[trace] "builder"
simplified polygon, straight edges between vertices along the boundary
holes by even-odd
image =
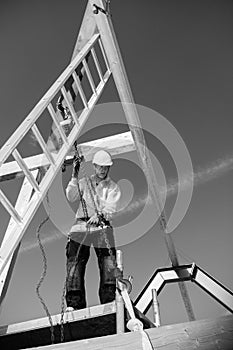
[[[111,219],[114,212],[116,212],[118,202],[121,194],[118,185],[109,178],[108,174],[113,162],[110,154],[103,149],[95,153],[92,161],[94,170],[94,174],[89,178],[86,176],[78,181],[80,165],[83,159],[79,156],[74,158],[72,175],[71,179],[66,189],[66,196],[70,202],[78,201],[78,209],[76,215],[76,220],[70,231],[66,249],[67,263],[66,302],[67,306],[67,311],[84,308],[86,307],[85,284],[85,270],[90,254],[90,246],[93,245],[97,257],[100,274],[99,297],[101,303],[106,303],[114,300],[116,287],[115,278],[115,270],[116,264],[115,259],[116,255],[113,231],[111,224]]]

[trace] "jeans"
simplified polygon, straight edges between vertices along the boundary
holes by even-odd
[[[88,233],[82,232],[75,233],[75,240],[69,239],[66,247],[67,267],[66,296],[66,304],[76,309],[86,308],[85,281],[85,273],[86,267],[90,254],[90,248],[92,244],[97,256],[100,275],[99,296],[101,304],[113,301],[115,298],[116,282],[115,273],[115,262],[116,254],[115,245],[112,226],[108,226],[108,227],[97,232]],[[104,231],[110,245],[112,254],[110,253],[105,241]]]

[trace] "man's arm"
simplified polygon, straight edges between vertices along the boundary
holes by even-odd
[[[66,195],[67,199],[71,202],[73,202],[79,199],[79,190],[78,186],[80,186],[78,182],[78,176],[81,162],[83,161],[83,157],[75,157],[73,163],[73,167],[71,180],[70,180],[66,189]],[[81,191],[81,188],[80,189]]]

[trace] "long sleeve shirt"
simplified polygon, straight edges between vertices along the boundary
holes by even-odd
[[[88,215],[90,217],[96,213],[95,206],[93,202],[93,197],[99,213],[103,213],[108,219],[112,217],[110,216],[117,211],[117,205],[119,201],[121,194],[119,186],[113,181],[108,177],[97,184],[95,180],[95,174],[88,179],[83,178],[78,181],[77,179],[72,177],[66,189],[66,194],[67,198],[70,202],[79,201],[78,209],[76,214],[76,218],[81,218],[85,216],[83,211],[82,204],[79,197],[78,184],[79,182],[79,187],[86,204]],[[92,187],[92,194],[91,196],[90,189]],[[88,187],[87,180],[90,182]]]

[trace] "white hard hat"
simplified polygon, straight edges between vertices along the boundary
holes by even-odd
[[[96,152],[93,158],[92,163],[95,164],[102,166],[111,166],[113,164],[111,156],[108,152],[104,150],[101,150]]]

